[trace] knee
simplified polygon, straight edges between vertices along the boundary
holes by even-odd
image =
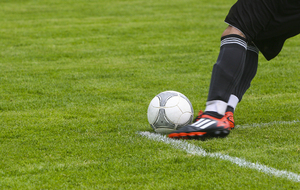
[[[223,32],[221,37],[223,37],[231,34],[235,34],[241,36],[241,37],[246,38],[246,37],[241,31],[236,28],[232,26],[228,26],[224,31],[225,32]]]

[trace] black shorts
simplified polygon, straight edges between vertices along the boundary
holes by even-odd
[[[232,7],[229,12],[226,18],[225,17],[225,22],[235,27],[245,34],[247,40],[255,42],[254,43],[262,53],[268,61],[269,60],[277,56],[281,50],[285,40],[300,33],[300,0],[238,0]]]

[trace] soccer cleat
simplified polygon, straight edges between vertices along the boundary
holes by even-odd
[[[173,132],[168,135],[169,138],[182,139],[201,139],[207,137],[225,137],[229,134],[231,129],[229,121],[224,117],[220,119],[218,119],[214,117],[208,115],[202,114],[201,119],[192,124],[185,126]]]
[[[226,112],[224,117],[227,119],[230,125],[231,129],[234,129],[235,125],[234,119],[233,116],[233,112],[229,111],[227,112]]]
[[[234,119],[233,116],[233,112],[229,111],[228,110],[225,114],[225,116],[224,116],[229,122],[231,129],[234,129],[235,125]],[[201,119],[204,112],[201,110],[200,110],[197,116],[193,121],[194,122],[196,122]]]

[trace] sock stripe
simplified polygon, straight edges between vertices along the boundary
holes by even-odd
[[[259,50],[256,46],[248,45],[247,48],[247,50],[255,52],[257,54],[259,54]]]
[[[228,44],[237,44],[245,48],[246,50],[247,48],[247,42],[239,38],[235,37],[226,37],[228,38],[224,38],[221,42],[221,46]]]

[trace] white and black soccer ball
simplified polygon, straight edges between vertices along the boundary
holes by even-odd
[[[172,91],[165,91],[155,96],[150,103],[148,109],[147,114],[148,120],[150,124],[154,131],[160,133],[167,134],[182,127],[191,123],[193,119],[193,113],[194,113],[192,105],[188,98],[180,92]]]

